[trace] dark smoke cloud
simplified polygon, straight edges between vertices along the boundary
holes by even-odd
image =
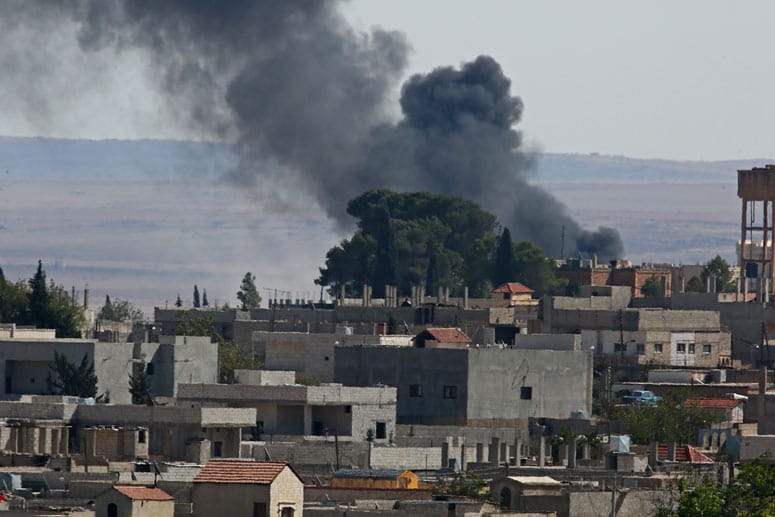
[[[603,260],[621,255],[623,245],[615,230],[584,231],[569,215],[565,207],[545,191],[527,182],[535,158],[522,150],[522,135],[512,128],[521,119],[522,101],[510,93],[510,82],[494,59],[482,56],[458,69],[446,67],[408,79],[401,93],[402,119],[390,123],[386,102],[406,66],[409,46],[401,34],[376,28],[364,33],[353,30],[337,11],[338,3],[312,0],[233,0],[66,0],[56,3],[25,1],[0,4],[0,16],[39,27],[63,17],[76,24],[78,42],[84,51],[143,50],[173,111],[206,136],[235,138],[242,162],[230,179],[259,189],[279,183],[312,194],[330,215],[344,222],[345,200],[369,188],[420,189],[469,197],[495,213],[516,239],[530,239],[552,255],[559,255],[561,232],[565,226],[566,251],[597,252]]]

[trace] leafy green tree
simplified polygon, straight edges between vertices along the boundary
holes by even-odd
[[[129,377],[129,389],[132,399],[132,404],[141,405],[146,403],[150,395],[151,383],[146,371],[146,366],[145,362],[141,362],[134,365],[132,374]]]
[[[196,308],[200,308],[201,304],[200,298],[200,294],[198,288],[198,287],[195,283],[194,287],[193,298],[193,307]]]
[[[143,320],[144,315],[142,310],[127,300],[116,299],[115,301],[111,300],[110,296],[106,294],[106,301],[97,316],[98,319],[102,320],[122,322],[127,321],[138,321]]]
[[[516,267],[514,246],[509,229],[504,228],[498,240],[498,244],[495,253],[493,268],[493,284],[496,286],[516,280]]]
[[[179,308],[182,307],[183,304],[179,293],[177,296],[177,298],[175,304],[175,306]]]
[[[689,292],[693,292],[704,293],[706,290],[706,288],[702,281],[698,277],[694,276],[686,283],[685,291]]]
[[[242,305],[242,310],[246,310],[260,307],[261,298],[257,290],[255,283],[256,277],[251,272],[247,272],[243,278],[237,296]]]
[[[527,241],[522,241],[515,246],[514,256],[515,256],[515,280],[533,289],[539,296],[550,294],[563,288],[568,283],[556,278],[556,267],[555,263],[552,259],[545,256],[539,247]]]
[[[736,290],[736,286],[731,283],[732,273],[728,263],[718,255],[706,263],[701,274],[703,282],[707,282],[708,278],[715,278],[715,282],[716,292],[730,292]]]
[[[397,285],[400,293],[409,293],[411,286],[425,284],[427,293],[435,294],[439,285],[461,293],[463,286],[469,286],[472,296],[481,296],[491,285],[491,259],[497,238],[495,217],[479,208],[475,203],[455,197],[424,192],[398,193],[385,190],[370,190],[348,202],[347,212],[358,220],[358,229],[353,236],[328,251],[325,262],[316,283],[329,289],[335,296],[343,286],[347,296],[359,296],[364,283],[372,285],[375,293],[380,293],[385,284]]]
[[[706,409],[690,404],[684,404],[686,393],[680,394],[671,393],[663,398],[658,405],[634,404],[617,408],[614,417],[625,421],[633,442],[641,444],[648,444],[652,441],[665,442],[694,443],[699,429],[706,428],[723,420],[723,415],[711,409]]]
[[[209,305],[209,301],[208,301],[206,289],[203,290],[202,305],[204,307],[208,307]]]
[[[665,510],[661,515],[675,517],[686,517],[703,516],[718,517],[757,516],[761,517],[775,515],[775,467],[759,459],[743,464],[739,469],[738,475],[725,487],[707,477],[695,482],[683,480],[678,485],[678,503],[675,512]]]
[[[89,361],[86,353],[83,358],[80,364],[70,363],[64,354],[59,354],[56,350],[54,353],[54,362],[50,366],[50,371],[47,380],[48,389],[52,394],[74,396],[85,398],[93,397],[97,397],[97,377],[94,370],[94,363]]]
[[[664,295],[661,283],[659,279],[653,274],[651,277],[647,279],[641,287],[641,293],[644,297],[651,298],[659,298]]]

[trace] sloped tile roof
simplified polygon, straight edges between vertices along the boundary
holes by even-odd
[[[122,494],[134,500],[172,501],[174,498],[159,488],[152,488],[141,486],[127,486],[115,485],[113,488]]]
[[[430,335],[433,340],[445,343],[470,343],[471,339],[461,330],[457,328],[428,328],[423,332]]]
[[[696,406],[705,409],[732,409],[738,406],[743,402],[742,400],[728,399],[691,399],[684,401],[684,407]]]
[[[262,485],[271,484],[280,473],[288,464],[284,462],[258,461],[232,460],[210,460],[194,479],[193,483],[217,483],[240,484],[258,484]]]
[[[713,460],[693,447],[688,445],[676,445],[676,462],[710,464],[714,463]],[[658,448],[658,460],[666,460],[668,457],[668,444],[660,444]]]
[[[494,293],[524,294],[533,294],[534,290],[518,282],[509,282],[500,285],[491,291]]]

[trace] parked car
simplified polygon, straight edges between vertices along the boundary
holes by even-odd
[[[658,404],[662,399],[662,397],[657,396],[652,392],[648,390],[633,390],[629,395],[625,395],[622,399],[625,404]]]

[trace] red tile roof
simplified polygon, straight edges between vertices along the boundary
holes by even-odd
[[[271,484],[274,480],[288,464],[284,462],[258,461],[232,460],[210,460],[202,469],[193,481],[195,483],[217,483],[240,484]]]
[[[533,294],[534,290],[518,282],[509,282],[501,285],[495,288],[492,292],[495,293],[524,294]]]
[[[676,461],[681,462],[708,464],[714,463],[713,460],[693,447],[688,445],[676,445]],[[658,460],[667,460],[668,456],[668,444],[659,444],[658,449]]]
[[[684,402],[684,406],[689,407],[696,406],[705,409],[733,409],[739,406],[743,402],[742,400],[728,399],[689,399]]]
[[[427,328],[424,332],[429,334],[433,340],[445,343],[470,343],[471,339],[463,332],[457,328]]]
[[[159,488],[152,488],[141,486],[125,486],[115,485],[113,488],[122,494],[133,500],[173,501],[174,498]]]

